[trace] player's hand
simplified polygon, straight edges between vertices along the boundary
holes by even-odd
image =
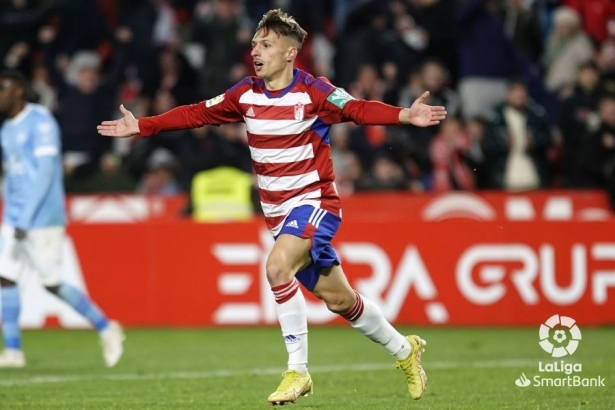
[[[23,229],[19,228],[15,228],[14,233],[14,238],[19,241],[20,241],[25,239],[27,235],[27,231]]]
[[[120,110],[124,115],[124,117],[120,119],[111,121],[104,121],[99,125],[97,127],[98,133],[105,136],[120,138],[128,137],[139,134],[140,132],[138,121],[131,112],[125,109],[123,105],[120,105]]]
[[[400,124],[412,124],[421,127],[425,127],[439,124],[443,120],[445,119],[447,113],[445,107],[441,106],[431,106],[424,103],[424,101],[428,98],[430,93],[426,91],[417,99],[414,102],[410,108],[402,110],[399,115]]]

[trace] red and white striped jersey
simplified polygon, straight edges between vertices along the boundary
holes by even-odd
[[[291,84],[282,91],[272,94],[264,86],[263,81],[255,77],[248,77],[230,89],[223,95],[207,101],[206,106],[212,111],[218,111],[225,121],[243,121],[246,125],[249,146],[258,184],[261,203],[268,227],[274,236],[278,234],[287,215],[297,206],[309,204],[341,216],[340,201],[334,185],[334,177],[329,138],[329,128],[332,123],[341,122],[341,108],[327,101],[327,97],[337,89],[331,84],[297,69]],[[347,101],[352,98],[340,89]]]
[[[336,88],[323,78],[316,78],[301,70],[295,68],[292,83],[283,90],[272,92],[265,88],[264,81],[256,77],[247,77],[221,95],[201,103],[177,108],[159,116],[139,119],[141,135],[147,136],[165,130],[238,122],[246,122],[248,142],[257,179],[261,202],[267,225],[274,236],[278,234],[286,217],[294,207],[307,204],[330,212],[341,217],[340,199],[335,188],[329,136],[329,129],[332,124],[348,121],[353,121],[359,124],[398,124],[399,108],[376,102],[356,100],[340,88]]]

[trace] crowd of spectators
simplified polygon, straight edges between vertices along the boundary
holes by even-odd
[[[117,140],[100,137],[95,130],[100,120],[120,117],[117,108],[121,102],[137,116],[151,115],[218,95],[251,72],[250,43],[256,24],[265,11],[279,7],[293,15],[310,34],[296,64],[317,76],[325,76],[357,98],[370,99],[407,107],[426,89],[432,94],[428,103],[446,106],[450,117],[439,126],[430,128],[339,125],[332,127],[330,136],[338,189],[343,196],[359,191],[392,190],[419,192],[430,191],[496,189],[519,191],[553,187],[606,189],[615,186],[615,3],[608,0],[86,0],[7,0],[0,3],[0,66],[25,71],[32,80],[35,98],[54,112],[62,129],[66,187],[69,192],[136,192],[164,195],[188,191],[195,173],[225,165],[252,172],[243,125],[236,124],[163,134],[156,138]]]

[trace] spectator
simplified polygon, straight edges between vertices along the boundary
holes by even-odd
[[[36,44],[38,30],[46,23],[50,15],[56,7],[56,2],[37,0],[5,0],[0,3],[0,57],[0,66],[7,68],[29,73],[31,68],[33,49]]]
[[[615,94],[615,40],[610,39],[604,41],[600,46],[600,48],[596,60],[600,73],[601,83],[606,92],[613,94]]]
[[[421,67],[421,80],[423,89],[430,92],[430,104],[446,106],[448,116],[460,116],[460,99],[457,93],[450,88],[450,75],[444,66],[440,61],[433,59],[428,59]]]
[[[379,77],[376,69],[373,65],[367,64],[359,67],[358,70],[356,79],[349,87],[348,92],[355,98],[381,101],[383,97],[384,89],[382,82]]]
[[[202,1],[196,8],[196,15],[193,21],[193,32],[191,41],[204,45],[206,63],[201,69],[201,81],[204,87],[202,91],[204,96],[214,96],[219,94],[248,74],[247,68],[240,62],[244,53],[249,47],[252,37],[251,29],[252,24],[243,13],[238,0],[214,0],[212,5]]]
[[[408,14],[404,14],[395,18],[393,29],[385,32],[382,36],[382,56],[386,56],[387,61],[392,61],[397,67],[400,75],[403,79],[412,71],[418,68],[424,58],[424,52],[429,43],[428,32],[415,24],[415,20]],[[379,57],[379,64],[383,58]]]
[[[190,193],[191,201],[191,214],[194,220],[200,222],[222,222],[250,220],[254,214],[255,210],[253,176],[234,167],[223,166],[198,172],[193,179]]]
[[[32,90],[36,95],[40,104],[44,106],[52,112],[56,112],[58,105],[58,98],[56,89],[52,86],[47,69],[44,64],[35,64],[32,71],[32,77],[31,86]]]
[[[80,0],[78,1],[61,1],[62,6],[60,10],[60,23],[58,26],[58,39],[61,51],[69,55],[72,55],[81,50],[98,50],[102,42],[111,43],[115,41],[113,32],[107,24],[103,13],[98,4],[97,0]]]
[[[191,182],[195,174],[201,171],[223,166],[233,167],[248,173],[253,172],[249,149],[244,139],[245,134],[240,125],[225,125],[218,128],[212,128],[206,127],[189,130],[175,139],[179,142],[177,148],[183,164],[179,179],[183,190],[189,190]]]
[[[468,135],[469,147],[466,159],[469,165],[474,171],[476,188],[481,189],[489,188],[489,179],[490,177],[486,168],[485,167],[485,155],[483,151],[483,144],[485,133],[485,120],[479,117],[475,117],[467,120],[465,127],[466,134]]]
[[[380,1],[368,1],[362,3],[347,16],[345,32],[337,38],[337,52],[335,56],[335,74],[336,82],[342,87],[347,87],[357,76],[358,68],[366,64],[379,65],[382,55],[382,36],[387,29],[388,15],[387,5]]]
[[[596,188],[603,189],[607,188],[607,181],[612,181],[615,169],[615,97],[607,96],[600,100],[598,108],[600,122],[598,126],[587,138],[587,142],[580,146],[579,162],[579,186],[583,188]],[[615,192],[611,191],[611,198]]]
[[[508,89],[504,102],[497,107],[487,123],[483,146],[490,178],[490,187],[515,191],[531,190],[547,186],[550,168],[547,158],[547,149],[551,143],[551,138],[549,124],[544,109],[529,101],[527,89],[523,83],[514,81],[509,84]]]
[[[156,77],[153,83],[154,87],[148,90],[144,90],[144,93],[155,100],[157,100],[163,92],[166,99],[171,95],[177,104],[188,104],[198,101],[202,96],[200,95],[198,74],[189,64],[184,55],[173,47],[163,47],[158,50],[158,64],[151,70],[156,73]],[[158,103],[154,100],[154,104]]]
[[[100,138],[96,131],[96,126],[106,118],[112,116],[127,57],[127,47],[132,34],[127,28],[119,28],[116,32],[117,43],[115,57],[107,73],[103,77],[100,57],[96,53],[83,51],[78,53],[60,67],[56,66],[56,31],[49,26],[41,29],[40,40],[45,46],[45,61],[52,83],[58,88],[60,108],[57,115],[62,131],[63,149],[65,153],[64,160],[66,174],[76,173],[86,175],[93,174],[103,153],[111,150],[111,141]]]
[[[454,117],[450,117],[441,125],[441,131],[432,142],[430,149],[431,161],[433,165],[433,190],[439,192],[453,190],[473,190],[475,186],[474,175],[466,160],[470,147],[468,136],[464,132],[460,120]]]
[[[409,83],[399,91],[398,100],[392,103],[401,106],[408,106],[425,91],[430,91],[429,104],[446,106],[448,116],[454,116],[459,115],[460,109],[459,95],[448,87],[449,75],[445,68],[438,60],[428,59],[422,65],[416,77],[412,76]],[[431,175],[432,167],[430,151],[430,146],[439,129],[438,127],[423,128],[413,127],[399,127],[391,130],[389,137],[403,154],[394,158],[399,162],[408,164],[412,170],[406,169],[410,174],[429,183],[423,188],[429,188],[430,183],[433,179]]]
[[[463,115],[465,119],[477,116],[485,116],[505,97],[507,80],[512,76],[521,76],[529,70],[529,60],[515,49],[511,41],[505,36],[504,23],[497,0],[466,0],[459,7],[457,14],[457,25],[459,41],[458,46],[460,65],[459,71],[460,79],[458,88],[462,104]]]
[[[410,7],[410,13],[413,17],[417,25],[426,31],[429,42],[424,52],[426,56],[441,61],[445,68],[451,75],[454,84],[458,77],[458,58],[456,50],[457,46],[457,39],[455,31],[455,14],[457,6],[456,2],[448,0],[408,0]]]
[[[122,159],[116,154],[111,152],[107,152],[101,156],[98,167],[94,170],[92,175],[85,176],[81,175],[69,174],[65,175],[64,183],[67,191],[74,193],[92,194],[105,192],[108,193],[118,193],[122,192],[127,193],[133,192],[136,184],[134,179],[130,176],[122,163]]]
[[[584,29],[597,42],[602,42],[608,37],[608,24],[612,24],[615,19],[615,3],[611,0],[563,0],[564,4],[576,10],[581,15]]]
[[[590,130],[596,128],[596,123],[600,121],[598,114],[598,103],[603,92],[599,82],[600,78],[597,67],[594,63],[588,62],[581,66],[577,75],[577,82],[572,94],[560,103],[557,119],[557,124],[562,137],[564,186],[569,187],[579,187],[579,155],[582,147],[586,143]]]
[[[538,63],[543,50],[543,35],[539,20],[537,15],[529,5],[527,1],[521,0],[506,0],[504,11],[504,24],[505,34],[524,55],[534,63]]]
[[[406,189],[406,183],[402,168],[390,158],[385,155],[380,155],[375,161],[369,173],[358,181],[357,182],[356,187],[357,191],[398,191]]]
[[[178,42],[175,16],[167,0],[132,0],[124,8],[125,24],[134,34],[133,52],[132,57],[143,85],[144,94],[150,99],[155,95],[158,76],[158,50],[166,47],[175,48]]]
[[[136,138],[114,142],[94,136],[88,130],[117,106],[116,98],[144,116],[167,111],[172,107],[212,97],[252,71],[246,66],[252,26],[269,8],[282,7],[310,27],[311,34],[304,46],[303,65],[345,87],[352,95],[407,107],[424,90],[430,90],[430,104],[445,105],[449,115],[465,118],[464,164],[474,173],[475,189],[505,187],[506,168],[534,169],[539,186],[549,186],[548,173],[553,168],[566,188],[579,186],[581,156],[590,135],[599,126],[598,101],[606,95],[615,95],[615,27],[610,0],[334,0],[81,0],[7,0],[0,3],[0,64],[25,68],[32,79],[33,97],[53,111],[62,124],[68,190],[113,190],[112,175],[130,182],[117,188],[134,190],[134,183],[149,174],[148,159],[157,149],[166,149],[177,158],[175,178],[182,191],[189,191],[195,173],[227,164],[252,173],[248,150],[240,127],[172,132],[155,140]],[[390,170],[401,166],[403,187],[417,192],[428,190],[441,178],[441,164],[434,164],[434,147],[442,147],[438,128],[392,127],[364,127],[343,125],[337,137],[331,134],[333,162],[338,169],[338,190],[347,194],[370,186],[389,185],[379,182],[371,170]],[[511,126],[517,117],[535,119],[540,104],[559,127],[553,143],[536,143],[536,135],[519,139],[523,131]],[[523,80],[533,101],[517,115],[508,103],[507,82],[511,77]],[[135,33],[130,50],[110,34],[110,28],[126,24]],[[495,122],[488,115],[503,100],[501,124],[510,138],[494,139]],[[579,28],[583,26],[599,46],[595,58],[598,70],[590,65],[592,51],[590,37]],[[39,44],[34,36],[43,24],[52,24],[54,29],[43,29]],[[533,64],[537,61],[548,63],[546,76]],[[363,170],[370,170],[371,175],[363,179]],[[548,34],[548,50],[542,50]],[[524,139],[529,149],[521,149]]]
[[[555,10],[553,15],[554,25],[548,39],[547,46],[543,58],[543,62],[546,69],[545,84],[548,90],[555,92],[559,92],[564,88],[572,86],[575,80],[577,72],[580,66],[591,59],[593,47],[589,37],[582,31],[580,18],[577,12],[573,9],[566,7],[560,7]]]
[[[349,149],[349,138],[350,140],[349,128],[345,123],[332,126],[330,133],[331,145],[331,156],[333,163],[336,180],[335,179],[336,188],[340,196],[347,196],[354,193],[356,181],[362,176],[362,169],[361,162],[358,156]]]
[[[148,170],[143,176],[136,189],[136,193],[140,194],[160,196],[170,196],[180,193],[180,188],[175,179],[175,174],[177,166],[177,162],[173,154],[168,150],[164,148],[157,148],[150,156],[147,161]]]

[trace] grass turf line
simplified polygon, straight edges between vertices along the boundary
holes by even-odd
[[[104,368],[96,334],[90,331],[45,330],[24,332],[24,342],[28,363],[27,369],[0,369],[0,409],[267,409],[267,395],[278,385],[286,360],[285,350],[278,328],[256,328],[191,330],[175,329],[128,329],[125,356],[115,369]],[[531,387],[523,388],[515,386],[514,381],[523,372],[530,378],[538,373],[538,361],[553,361],[538,345],[538,329],[482,328],[399,328],[406,333],[417,333],[428,341],[423,362],[429,378],[426,396],[420,401],[409,400],[402,372],[393,368],[393,359],[382,349],[348,328],[311,326],[310,331],[310,370],[315,383],[315,395],[300,399],[292,408],[347,410],[377,409],[490,410],[496,409],[551,410],[598,410],[615,409],[615,352],[612,348],[615,328],[582,329],[583,339],[571,360],[584,364],[581,376],[592,377],[601,376],[606,379],[606,387],[598,388]]]

